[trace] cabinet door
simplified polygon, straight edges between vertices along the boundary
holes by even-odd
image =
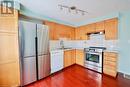
[[[70,40],[70,39],[74,38],[74,34],[73,31],[74,33],[74,28],[72,27],[60,24],[56,24],[55,27],[55,31],[53,32],[54,34],[54,38],[55,40],[59,40],[61,38],[65,38]]]
[[[67,67],[71,65],[72,52],[73,51],[65,51],[64,54],[64,67]]]
[[[72,65],[76,63],[75,54],[76,56],[75,52],[76,54],[76,50],[72,50],[72,54],[70,55],[72,55],[71,62]]]
[[[105,21],[105,36],[106,40],[116,40],[118,36],[117,33],[118,35],[118,19],[116,18],[112,19],[110,19]]]
[[[80,40],[80,29],[78,28],[76,28],[75,33],[75,38],[76,40]]]
[[[20,84],[20,78],[19,65],[18,67],[19,63],[17,60],[16,62],[12,62],[4,64],[1,64],[0,67],[0,87],[18,87]]]
[[[55,29],[55,23],[46,21],[45,24],[48,25],[49,29],[49,36],[50,40],[54,40],[55,39],[54,35]]]
[[[91,33],[96,31],[95,24],[94,22],[93,24],[89,24],[85,26],[86,32],[87,33]]]
[[[104,31],[105,29],[104,25],[104,21],[100,21],[102,22],[97,22],[96,25],[96,32]]]
[[[70,28],[70,29],[69,33],[70,31],[70,36],[71,40],[75,40],[75,28],[71,27]]]
[[[86,30],[86,27],[84,26],[80,26],[82,27],[78,27],[75,32],[76,32],[76,40],[87,40],[88,38]]]
[[[19,57],[18,52],[18,38],[17,34],[4,33],[0,33],[0,64],[4,64],[14,62],[14,61],[18,61],[18,55]]]
[[[76,63],[82,66],[84,66],[84,51],[82,50],[76,50]]]
[[[103,73],[104,73],[111,76],[116,77],[117,73],[117,53],[107,52],[104,53],[103,67]]]

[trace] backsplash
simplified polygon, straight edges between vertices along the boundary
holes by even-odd
[[[105,36],[103,35],[91,35],[90,38],[90,40],[64,40],[64,47],[69,48],[77,48],[81,49],[86,48],[91,46],[104,47],[105,47],[109,50],[118,50],[118,40],[105,40]],[[50,43],[50,49],[52,50],[58,48],[60,48],[60,40],[51,40]]]

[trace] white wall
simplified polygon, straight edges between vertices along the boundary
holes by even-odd
[[[90,38],[90,40],[64,40],[64,46],[67,48],[74,48],[81,49],[86,48],[92,46],[102,47],[106,47],[108,50],[112,50],[117,51],[118,49],[118,41],[116,40],[105,40],[105,39],[104,35],[91,35]],[[60,41],[56,40],[58,41],[54,40],[51,40],[50,43],[50,49],[53,49],[51,50],[58,48],[60,48]]]

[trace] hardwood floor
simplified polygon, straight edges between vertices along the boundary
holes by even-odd
[[[72,66],[67,68],[62,71],[48,77],[44,79],[37,82],[31,84],[25,87],[130,87],[130,80],[126,79],[123,78],[122,75],[118,75],[116,79],[105,75],[100,74],[90,70],[84,68],[78,65],[74,65]]]

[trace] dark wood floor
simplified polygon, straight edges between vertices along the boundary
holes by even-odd
[[[130,80],[126,79],[123,78],[122,75],[118,75],[116,79],[113,78],[105,75],[100,74],[90,70],[84,68],[78,65],[74,65],[70,67],[69,67],[62,71],[48,77],[35,83],[31,84],[25,87],[130,87]]]

